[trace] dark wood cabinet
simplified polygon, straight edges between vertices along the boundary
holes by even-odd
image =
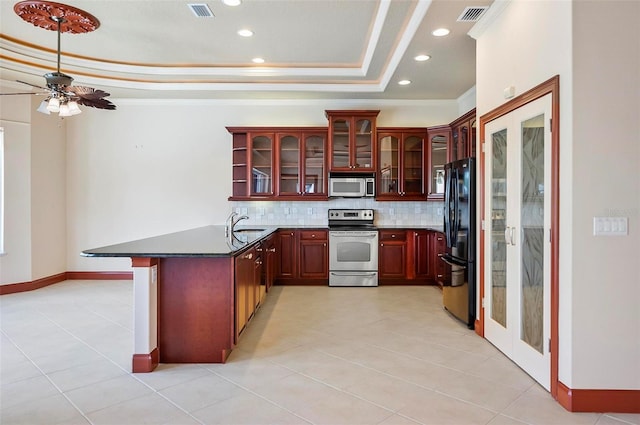
[[[277,243],[278,239],[276,234],[273,234],[265,240],[261,242],[258,249],[261,254],[262,260],[262,265],[260,285],[260,303],[262,303],[265,297],[275,282],[278,264],[277,265],[278,253]]]
[[[276,155],[278,184],[278,198],[283,199],[288,197],[295,199],[302,197],[327,198],[327,158],[326,149],[327,131],[320,129],[309,129],[302,131],[281,131],[276,133],[277,145]]]
[[[434,275],[432,265],[432,254],[431,245],[432,235],[434,232],[427,230],[412,230],[410,233],[412,237],[412,241],[414,265],[412,278],[427,281],[434,281]]]
[[[450,124],[451,130],[451,161],[453,161],[468,157],[475,157],[476,123],[476,112],[474,108],[454,121]]]
[[[427,134],[428,141],[427,144],[427,151],[429,175],[427,185],[427,200],[444,200],[444,165],[450,161],[450,151],[451,129],[449,126],[428,127]]]
[[[326,230],[301,230],[299,233],[299,277],[303,279],[328,279],[328,234]]]
[[[379,235],[378,264],[378,272],[381,283],[404,283],[403,281],[407,279],[407,252],[408,250],[406,232],[405,230],[380,230]]]
[[[329,167],[331,172],[376,172],[376,120],[380,110],[326,110],[325,114],[329,122],[328,136],[329,140]]]
[[[233,136],[232,163],[232,195],[229,200],[328,200],[327,171],[327,129],[323,127],[226,127]]]
[[[311,229],[297,230],[285,229],[278,232],[279,246],[279,269],[276,281],[280,284],[328,284],[328,231],[324,229]]]
[[[246,326],[260,302],[260,285],[262,270],[262,260],[256,247],[253,247],[235,258],[234,270],[235,274],[235,332],[236,340]]]
[[[378,166],[376,200],[426,200],[426,183],[425,179],[426,161],[425,141],[426,137],[426,129],[414,128],[379,128],[377,135]]]
[[[297,254],[296,231],[289,229],[283,229],[278,231],[278,243],[279,247],[278,254],[278,262],[279,266],[278,268],[277,279],[293,279],[297,277]]]
[[[440,232],[432,232],[432,241],[431,245],[433,254],[431,255],[432,263],[432,267],[434,271],[434,281],[441,287],[446,283],[450,275],[450,270],[448,265],[440,258],[445,254],[447,249],[446,244],[445,235]]]

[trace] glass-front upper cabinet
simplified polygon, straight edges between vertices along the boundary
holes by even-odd
[[[304,149],[303,153],[302,190],[304,196],[311,196],[326,197],[328,193],[327,188],[327,157],[326,153],[327,135],[326,131],[303,133],[303,142]]]
[[[439,200],[444,199],[445,186],[444,183],[444,165],[450,161],[450,153],[451,130],[449,126],[430,127],[427,132],[428,142],[428,158],[429,170],[428,191],[427,195],[428,199]]]
[[[475,127],[476,117],[474,108],[463,115],[450,124],[451,130],[452,130],[450,152],[450,161],[454,161],[460,159],[468,157],[475,157],[475,136],[476,138]]]
[[[329,127],[330,171],[353,172],[374,172],[376,168],[376,158],[374,146],[376,139],[376,117],[380,111],[357,111],[349,110],[331,111],[327,110],[326,115],[329,121]]]
[[[405,131],[398,129],[379,129],[378,136],[378,161],[379,165],[377,174],[378,189],[376,199],[381,200],[424,200],[426,191],[424,178],[425,162],[425,156],[424,143],[426,135],[425,130]]]
[[[270,196],[274,194],[273,180],[274,148],[273,150],[274,133],[256,133],[250,135],[250,166],[251,196]]]
[[[279,179],[278,196],[326,196],[326,130],[283,133],[277,133],[278,147]]]

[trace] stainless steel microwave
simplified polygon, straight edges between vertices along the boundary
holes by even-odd
[[[352,176],[330,176],[329,181],[329,197],[371,197],[375,196],[375,181],[374,177]]]

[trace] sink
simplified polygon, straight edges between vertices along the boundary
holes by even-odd
[[[240,229],[234,229],[234,233],[257,233],[265,231],[267,229],[261,228],[242,228]]]

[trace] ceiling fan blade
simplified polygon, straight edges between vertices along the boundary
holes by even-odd
[[[115,110],[116,106],[108,100],[103,98],[85,98],[79,97],[75,99],[78,104],[86,106],[93,107],[98,109]]]
[[[18,82],[27,85],[44,90],[49,90],[48,88],[40,86],[26,82],[19,80],[15,80]]]
[[[77,86],[66,87],[66,91],[72,93],[74,99],[79,104],[96,108],[101,109],[115,110],[116,106],[108,100],[104,98],[110,95],[110,94],[102,90],[91,88],[93,87]]]
[[[18,92],[14,93],[0,93],[0,96],[15,95],[46,95],[49,93],[43,93],[25,92]]]

